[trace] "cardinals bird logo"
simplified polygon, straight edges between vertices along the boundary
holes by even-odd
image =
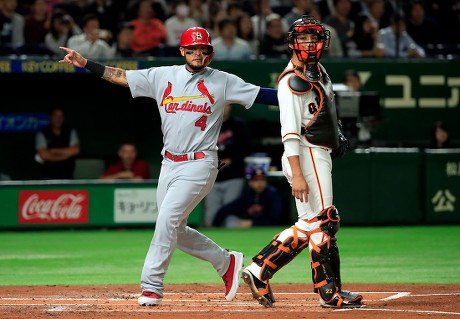
[[[203,81],[202,79],[198,81],[197,86],[198,90],[204,95],[208,98],[212,105],[213,103],[214,105],[214,100],[212,96],[209,92],[207,88],[204,83],[204,79]]]
[[[163,94],[162,100],[161,101],[160,106],[163,106],[164,104],[165,99],[168,97],[172,90],[172,83],[168,81],[167,87],[166,88]]]

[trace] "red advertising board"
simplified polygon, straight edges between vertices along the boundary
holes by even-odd
[[[83,190],[73,191],[38,191],[19,191],[19,208],[18,215],[20,224],[87,224],[89,215],[88,208],[89,196],[88,191]]]

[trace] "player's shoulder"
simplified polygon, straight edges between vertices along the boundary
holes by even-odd
[[[213,68],[207,67],[205,71],[207,75],[211,77],[215,77],[221,79],[240,79],[240,77],[234,74],[228,72]]]

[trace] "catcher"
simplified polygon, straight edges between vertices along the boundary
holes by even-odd
[[[332,204],[333,197],[331,172],[332,168],[332,158],[342,156],[348,146],[338,123],[331,81],[325,69],[319,62],[324,48],[328,48],[329,32],[322,24],[311,16],[305,15],[293,23],[289,30],[287,37],[288,49],[291,54],[291,60],[278,79],[278,97],[280,109],[281,132],[284,149],[282,160],[283,172],[292,188],[292,194],[295,198],[298,215],[298,222],[276,235],[252,260],[251,264],[243,270],[242,277],[244,281],[250,288],[254,298],[266,307],[271,307],[275,301],[269,282],[274,275],[307,247],[310,255],[314,293],[318,293],[320,306],[333,308],[358,307],[364,306],[360,294],[342,289],[339,253],[336,236],[339,229],[339,212]]]

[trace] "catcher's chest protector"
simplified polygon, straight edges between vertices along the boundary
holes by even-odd
[[[322,81],[314,82],[309,81],[303,73],[303,68],[287,70],[278,78],[280,79],[284,76],[291,74],[288,82],[290,90],[295,94],[306,94],[311,91],[318,97],[319,103],[313,117],[301,132],[307,139],[310,143],[321,146],[333,149],[339,147],[338,122],[334,95],[330,78],[323,67],[319,65],[323,79]]]

